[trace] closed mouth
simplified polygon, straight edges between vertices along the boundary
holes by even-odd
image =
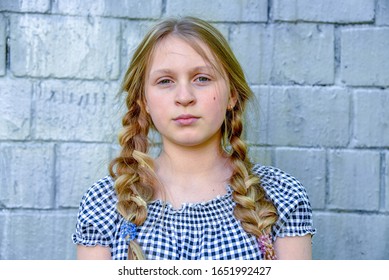
[[[173,119],[174,121],[180,125],[190,125],[196,122],[199,118],[199,117],[187,114],[183,114]]]
[[[175,118],[174,120],[179,120],[194,119],[198,119],[198,117],[188,114],[184,114],[182,115],[181,115]]]

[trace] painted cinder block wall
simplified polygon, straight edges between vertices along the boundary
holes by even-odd
[[[297,177],[306,187],[312,203],[317,234],[313,240],[313,255],[315,259],[389,259],[389,0],[383,0],[218,0],[214,1],[204,0],[122,0],[118,1],[100,0],[0,0],[0,259],[75,259],[75,248],[71,241],[79,202],[82,195],[92,183],[107,174],[107,163],[118,151],[116,140],[123,108],[116,96],[123,75],[133,50],[149,26],[159,19],[167,16],[188,15],[200,16],[214,23],[228,39],[242,64],[257,100],[250,105],[246,118],[246,134],[253,160],[281,168]]]

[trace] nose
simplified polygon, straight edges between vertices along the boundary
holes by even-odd
[[[176,88],[175,102],[177,105],[186,106],[193,105],[196,101],[195,95],[192,88],[188,84],[184,84],[179,86]]]

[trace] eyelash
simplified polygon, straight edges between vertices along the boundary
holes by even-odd
[[[158,80],[157,84],[164,85],[171,82],[171,80],[169,79],[163,79],[159,81]]]
[[[203,82],[207,82],[211,81],[211,79],[205,76],[200,76],[196,78],[195,81]],[[204,81],[200,81],[200,79],[207,79]]]
[[[206,76],[199,76],[195,78],[194,81],[200,83],[206,83],[211,81],[211,78],[210,78]],[[168,78],[164,78],[162,79],[158,81],[157,80],[157,84],[161,85],[165,85],[169,84],[173,82],[172,79]]]

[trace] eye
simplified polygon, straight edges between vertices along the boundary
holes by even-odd
[[[172,83],[172,80],[168,79],[162,79],[158,81],[157,80],[157,84],[162,85],[168,85],[168,84]]]
[[[202,83],[206,83],[211,81],[211,79],[206,76],[200,76],[196,78],[195,81],[198,82]]]

